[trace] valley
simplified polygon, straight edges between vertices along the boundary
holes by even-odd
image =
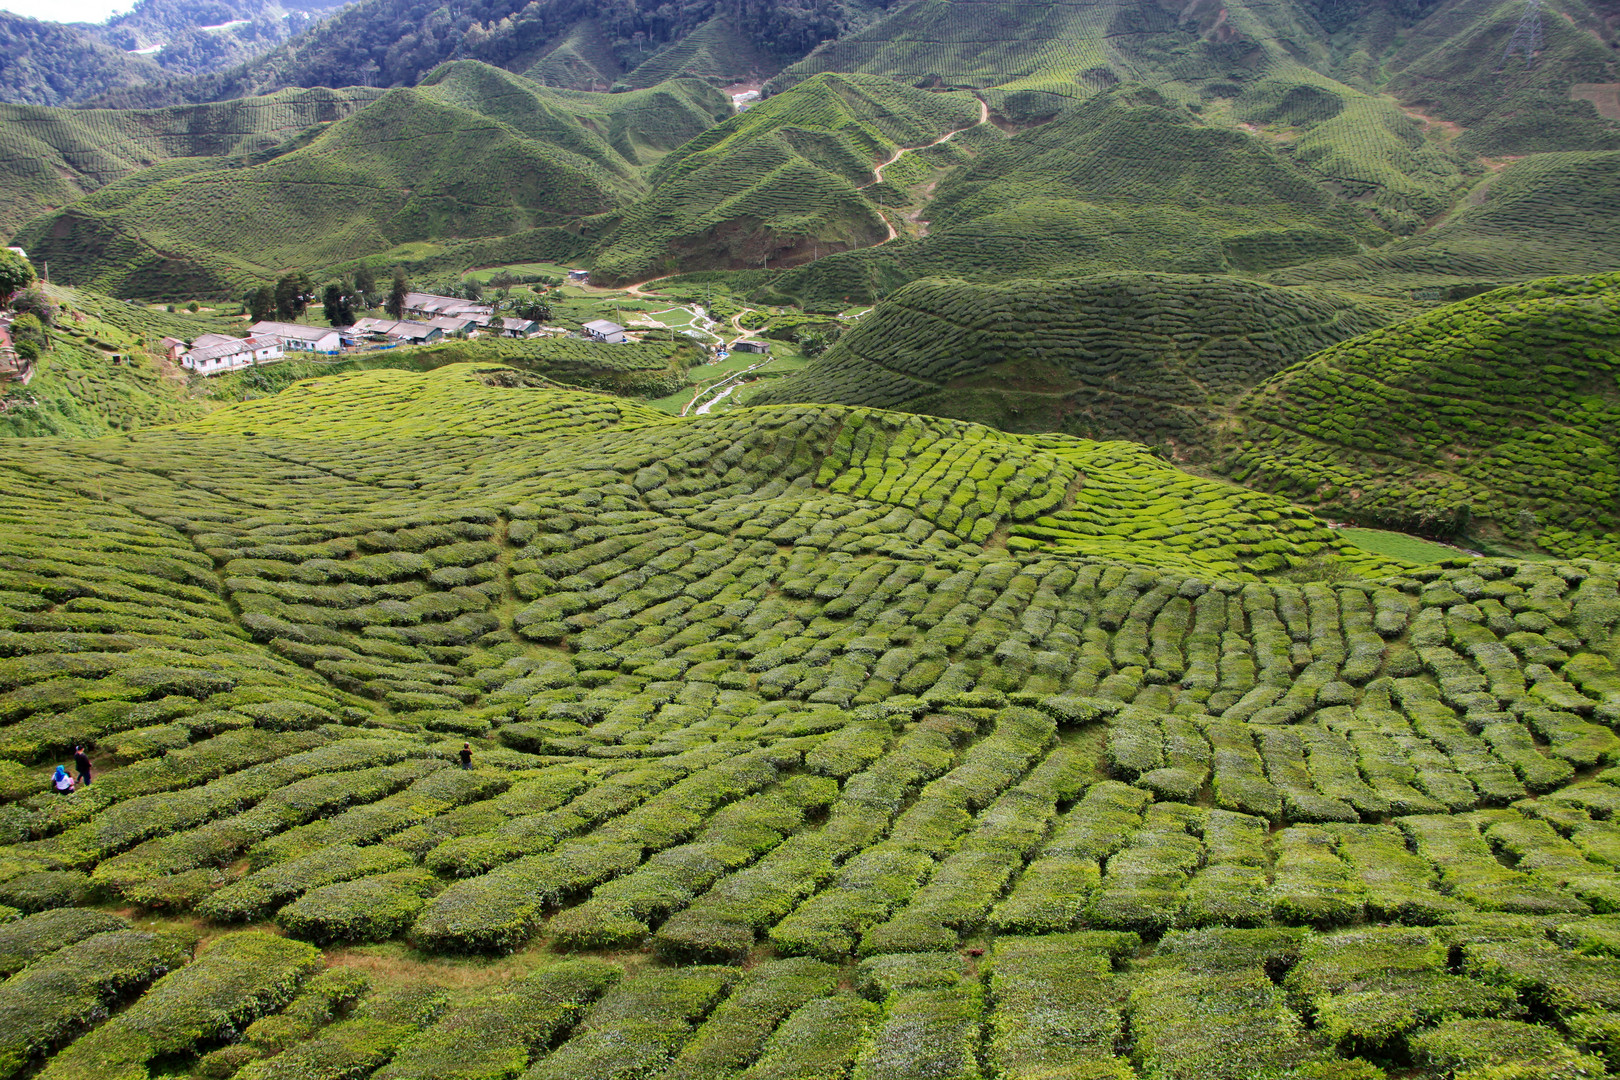
[[[1587,1080],[1620,1075],[1620,457],[1620,13],[1613,0],[1289,0],[1285,3],[1007,0],[360,1],[337,7],[146,0],[96,27],[0,16],[0,489],[0,1080]]]

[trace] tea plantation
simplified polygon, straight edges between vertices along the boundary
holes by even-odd
[[[35,215],[169,159],[256,153],[278,146],[317,124],[329,123],[354,112],[383,94],[378,88],[349,87],[342,90],[316,89],[285,90],[258,98],[156,110],[78,110],[17,105],[0,105],[0,229],[10,235]]]
[[[924,146],[949,132],[976,125],[981,110],[971,96],[934,94],[875,77],[822,75],[711,128],[662,159],[651,173],[652,192],[630,209],[594,264],[593,280],[610,284],[644,279],[676,269],[746,268],[872,245],[884,240],[889,230],[881,211],[860,189],[876,180],[873,168],[902,147]]]
[[[712,87],[689,81],[607,98],[546,89],[500,70],[470,61],[443,65],[419,86],[390,91],[329,125],[312,127],[291,144],[261,155],[178,157],[108,183],[59,211],[35,219],[16,236],[34,259],[51,262],[59,277],[118,296],[236,295],[291,266],[318,270],[433,238],[517,237],[625,206],[646,189],[641,170],[730,111],[728,102]],[[551,258],[546,248],[512,254]],[[80,118],[73,110],[34,110]]]
[[[1183,457],[1208,446],[1216,407],[1328,345],[1389,323],[1389,313],[1326,290],[1285,289],[1218,276],[1105,274],[1081,279],[990,284],[926,280],[907,286],[879,305],[802,373],[771,383],[747,400],[752,404],[817,402],[872,406],[967,419],[1012,431],[1061,431],[1093,438],[1124,438],[1150,444],[1172,442]]]
[[[1582,278],[1553,278],[1491,292],[1333,346],[1254,389],[1234,405],[1236,424],[1224,436],[1220,469],[1234,479],[1364,521],[1441,534],[1464,532],[1522,549],[1536,547],[1555,554],[1616,558],[1616,439],[1620,432],[1615,366],[1620,365],[1620,274]]]
[[[1596,1077],[1620,1060],[1620,736],[1620,577],[1610,563],[1461,558],[1421,569],[1360,551],[1284,500],[1183,474],[1141,448],[844,406],[781,406],[679,420],[609,396],[517,387],[497,370],[467,365],[322,377],[184,425],[89,440],[7,440],[0,483],[0,1077],[481,1078],[1300,1078]],[[76,743],[91,748],[95,782],[58,797],[46,780]]]

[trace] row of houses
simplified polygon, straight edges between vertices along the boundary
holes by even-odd
[[[494,313],[494,306],[475,301],[419,292],[407,292],[404,297],[403,312],[425,320],[441,317],[453,316],[482,317],[487,321]]]
[[[509,337],[528,337],[540,329],[539,324],[526,320],[510,318],[502,320],[502,325],[498,329],[493,326],[494,317],[476,318],[458,315],[437,317],[425,321],[395,320],[362,318],[349,328],[355,341],[345,343],[358,344],[360,338],[403,344],[422,344],[461,334],[488,333]]]
[[[176,338],[163,338],[163,348],[169,358],[188,370],[207,375],[227,373],[258,364],[283,360],[288,353],[341,354],[343,350],[368,343],[390,345],[428,343],[459,334],[491,332],[494,316],[461,314],[435,317],[427,321],[362,318],[350,327],[336,328],[267,321],[254,322],[246,339],[206,333],[189,344]],[[527,337],[541,328],[528,320],[504,319],[497,332],[502,336]]]
[[[162,338],[162,347],[167,357],[189,370],[206,375],[227,373],[259,364],[282,360],[290,351],[333,355],[341,353],[344,343],[342,334],[338,329],[260,320],[252,325],[246,338],[238,338],[216,333],[203,334],[188,344],[180,339],[169,337]]]

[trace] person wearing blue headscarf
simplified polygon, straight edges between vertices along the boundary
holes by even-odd
[[[74,782],[64,767],[59,765],[56,769],[53,779],[53,786],[57,794],[68,794],[74,791]]]

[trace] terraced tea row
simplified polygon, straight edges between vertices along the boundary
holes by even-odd
[[[771,383],[747,399],[752,404],[808,402],[862,405],[963,418],[1014,431],[1061,431],[1093,438],[1123,438],[1151,444],[1173,442],[1179,455],[1198,454],[1208,443],[1215,407],[1326,346],[1386,324],[1388,314],[1328,293],[1278,288],[1214,277],[1106,274],[1069,281],[1018,281],[995,285],[950,281],[918,281],[883,302],[803,372]]]
[[[608,285],[640,280],[674,269],[746,269],[783,261],[804,262],[806,256],[881,243],[889,229],[879,209],[859,188],[873,180],[873,169],[901,147],[922,145],[978,121],[978,104],[965,95],[937,95],[873,77],[819,76],[790,94],[768,100],[694,138],[661,162],[652,175],[652,192],[627,213],[593,265],[592,279]]]
[[[396,89],[261,158],[183,157],[114,180],[18,232],[19,243],[73,282],[116,294],[151,296],[236,295],[291,268],[324,269],[453,232],[457,238],[510,237],[624,206],[644,190],[640,169],[709,126],[730,106],[717,91],[693,81],[606,99],[566,96],[473,61],[444,65],[418,87]]]
[[[1336,346],[1256,389],[1235,406],[1243,427],[1230,435],[1222,471],[1243,482],[1323,506],[1326,511],[1433,532],[1475,531],[1557,553],[1613,555],[1615,466],[1612,445],[1616,430],[1614,369],[1620,337],[1620,278],[1606,276],[1552,279],[1490,293]]]
[[[1035,1075],[1055,1067],[1114,1077],[1377,1075],[1369,1062],[1413,1061],[1434,1076],[1463,1065],[1610,1053],[1617,853],[1620,579],[1610,564],[1465,559],[1421,570],[1357,551],[1284,502],[1181,475],[1139,449],[844,407],[756,409],[683,421],[601,395],[516,388],[486,368],[327,376],[178,429],[93,441],[18,441],[8,460],[0,572],[0,855],[0,943],[0,1073],[52,1076],[445,1077]],[[76,743],[92,747],[97,777],[68,798],[41,792],[47,767]]]

